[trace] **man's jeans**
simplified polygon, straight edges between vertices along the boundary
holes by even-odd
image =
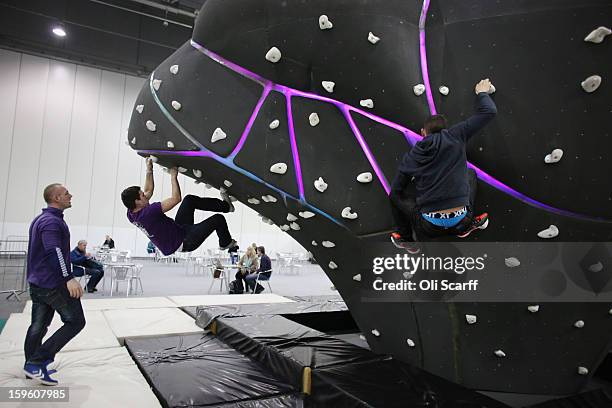
[[[73,267],[73,275],[78,277],[83,275],[83,270],[82,268],[85,268],[85,274],[90,275],[90,278],[87,285],[87,289],[90,290],[95,289],[97,285],[104,276],[104,269],[103,265],[95,260],[91,259],[87,259],[82,265],[76,265],[81,267]]]
[[[42,288],[30,283],[30,294],[32,302],[32,321],[26,336],[24,347],[26,362],[33,364],[41,364],[47,360],[54,360],[56,354],[73,338],[84,328],[86,322],[84,316],[80,300],[70,297],[68,290],[65,285],[52,289]],[[41,345],[42,340],[46,334],[49,326],[53,319],[56,310],[65,324]]]

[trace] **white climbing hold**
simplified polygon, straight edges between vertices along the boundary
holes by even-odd
[[[588,375],[589,371],[586,367],[580,366],[579,366],[577,370],[578,374],[581,375]]]
[[[294,230],[296,230],[296,231],[301,229],[299,225],[295,222],[291,222],[290,224],[290,228]]]
[[[413,87],[413,91],[416,96],[421,96],[425,91],[426,90],[425,85],[421,84],[418,84]]]
[[[449,88],[446,86],[440,86],[439,89],[439,91],[442,95],[447,96],[449,93]]]
[[[328,265],[330,269],[337,269],[338,267],[338,266],[334,261],[330,261]]]
[[[264,195],[266,196],[262,196],[262,200],[267,203],[272,202],[272,203],[277,202],[277,200],[274,196],[268,195]]]
[[[285,231],[289,231],[290,230],[290,226],[286,224],[284,224],[280,226],[281,230]]]
[[[597,75],[592,75],[581,82],[581,86],[586,92],[591,93],[598,89],[598,88],[601,84],[602,80],[601,76]]]
[[[600,261],[595,264],[590,265],[587,269],[591,272],[597,273],[603,270],[603,265]]]
[[[313,240],[311,243],[311,245],[316,246],[318,246],[317,242]]]
[[[496,91],[495,85],[491,84],[489,90],[487,92],[489,95],[495,93]]]
[[[299,216],[306,219],[311,218],[315,216],[315,213],[313,213],[309,211],[303,211],[298,213]]]
[[[359,335],[359,338],[364,341],[366,341],[366,337],[363,335]]]
[[[527,307],[527,310],[532,313],[537,313],[539,310],[539,305],[531,305]]]
[[[163,80],[155,79],[152,82],[153,88],[157,91],[158,91],[161,85],[162,81]]]
[[[294,215],[290,213],[288,213],[287,218],[286,216],[287,221],[292,222],[298,220],[298,218]]]
[[[342,217],[348,219],[354,219],[358,218],[358,214],[356,212],[352,212],[351,209],[351,207],[346,207],[342,210],[341,215]]]
[[[324,181],[322,177],[320,177],[314,182],[314,186],[316,190],[322,193],[328,188],[328,184]]]
[[[608,313],[610,314],[608,315],[612,315],[612,308],[611,308]]]
[[[370,183],[373,179],[372,173],[368,172],[362,172],[364,173],[360,173],[357,177],[357,181],[361,183]]]
[[[587,35],[584,39],[585,42],[590,42],[598,44],[599,43],[603,42],[606,36],[612,34],[612,30],[606,27],[602,26],[600,26]]]
[[[173,142],[171,141],[167,141],[167,146],[169,149],[173,149],[175,146]]]
[[[279,127],[280,123],[281,122],[277,119],[275,119],[269,124],[269,128],[272,130],[273,130]]]
[[[370,332],[375,336],[378,337],[380,336],[380,332],[376,329],[374,329]]]
[[[181,109],[182,105],[178,101],[174,100],[171,103],[172,107],[177,111],[179,111]]]
[[[521,263],[520,262],[516,257],[508,257],[510,258],[505,258],[505,265],[510,268],[512,268],[520,266]]]
[[[265,56],[266,60],[267,60],[273,63],[277,63],[281,59],[282,55],[280,50],[276,47],[271,47],[268,51]]]
[[[554,225],[550,225],[547,229],[538,232],[538,237],[545,239],[549,239],[558,236],[559,232],[558,228]]]
[[[142,105],[137,105],[135,109],[138,113],[142,113],[144,108],[144,105],[140,104]]]
[[[321,15],[319,18],[319,26],[321,30],[331,29],[333,28],[333,24],[329,19],[327,15]]]
[[[177,65],[172,65],[170,68],[170,72],[175,75],[177,74],[179,70],[179,66]]]
[[[415,347],[416,344],[415,343],[412,339],[408,338],[406,341],[408,346],[411,347]]]
[[[562,149],[554,149],[551,153],[546,155],[544,159],[544,163],[549,164],[556,163],[560,161],[564,153]]]
[[[186,168],[182,167],[179,166],[178,168],[178,172],[183,173],[184,173],[188,170]]]
[[[353,280],[356,281],[361,282],[361,276],[362,275],[358,274],[353,276]]]
[[[331,93],[333,93],[335,85],[335,82],[331,81],[322,81],[321,83],[323,88],[328,92]]]
[[[380,38],[375,35],[371,32],[369,32],[368,35],[368,41],[373,44],[375,44],[380,41]]]
[[[146,126],[149,131],[154,132],[156,131],[156,125],[153,121],[149,120],[146,121]]]
[[[465,317],[468,324],[475,324],[477,321],[477,316],[468,314],[466,314]]]
[[[228,136],[227,135],[221,128],[216,128],[213,133],[211,138],[211,142],[214,143],[222,139],[224,139]]]
[[[259,200],[256,198],[250,198],[246,201],[249,203],[255,205],[260,204],[260,200]]]
[[[228,188],[232,186],[232,182],[228,180],[224,180],[223,184],[227,187],[228,187]]]
[[[319,124],[320,120],[318,114],[313,112],[309,116],[309,121],[310,125],[314,127],[315,126]]]
[[[365,100],[360,100],[360,106],[372,109],[374,107],[374,103],[372,99],[363,99]]]
[[[136,144],[136,137],[134,137],[133,139],[132,137],[131,144]]]
[[[585,324],[583,320],[579,320],[574,323],[574,327],[579,328],[583,328]]]
[[[158,161],[158,157],[154,156],[149,156],[149,158],[153,163],[157,163]]]
[[[323,240],[322,245],[327,248],[331,248],[335,247],[335,243],[334,243],[330,241],[324,241]]]
[[[501,350],[495,350],[494,353],[497,357],[502,358],[506,357],[506,355],[504,351],[500,349]]]
[[[287,170],[287,164],[285,163],[284,163],[281,162],[273,164],[270,168],[270,172],[281,175],[285,174]]]
[[[192,171],[195,177],[199,178],[203,175],[202,174],[201,170],[195,169],[192,170]]]

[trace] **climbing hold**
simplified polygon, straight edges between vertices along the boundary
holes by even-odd
[[[360,100],[360,106],[372,109],[374,107],[374,103],[372,99],[363,99],[365,100]]]
[[[357,181],[361,183],[369,183],[372,181],[373,177],[371,173],[369,172],[363,172],[365,173],[360,173],[357,177]]]
[[[426,89],[424,85],[422,84],[418,84],[413,87],[413,91],[416,96],[420,96],[424,93]]]
[[[224,180],[223,184],[227,187],[228,187],[228,188],[232,186],[232,182],[228,180]]]
[[[285,231],[289,231],[290,230],[290,226],[286,224],[280,226],[281,230]]]
[[[578,367],[577,371],[579,375],[588,375],[589,371],[586,367],[585,367],[579,366],[581,367]]]
[[[489,95],[495,93],[496,91],[495,85],[491,84],[489,90],[487,92]]]
[[[175,147],[173,142],[171,141],[167,141],[167,146],[169,149],[173,149]]]
[[[609,28],[602,26],[600,26],[587,35],[584,39],[585,42],[600,43],[604,40],[606,36],[611,34],[612,32]]]
[[[335,82],[331,81],[322,81],[321,83],[323,87],[327,92],[332,93],[333,93],[335,85]]]
[[[500,350],[495,350],[494,353],[497,357],[503,358],[506,357],[506,353],[505,355],[504,351]]]
[[[177,74],[179,70],[179,66],[177,65],[172,65],[170,68],[170,72],[175,75]]]
[[[142,113],[144,108],[144,105],[140,104],[142,105],[137,105],[136,108],[135,108],[138,113]]]
[[[261,219],[263,220],[262,221],[270,225],[274,225],[274,222],[270,219],[265,217]]]
[[[206,183],[204,186],[206,189],[211,189],[212,187],[212,185]]]
[[[237,198],[233,196],[229,196],[230,201],[232,202],[236,202],[237,200]]]
[[[520,262],[516,257],[511,257],[509,258],[505,258],[505,265],[510,268],[512,268],[520,266],[521,263]]]
[[[581,86],[586,92],[591,93],[598,89],[598,88],[601,84],[602,80],[601,76],[597,75],[592,75],[581,82]]]
[[[222,139],[225,139],[227,136],[225,132],[220,128],[216,128],[213,133],[211,138],[211,142],[214,143]]]
[[[328,185],[323,179],[324,178],[320,177],[316,180],[315,179],[314,185],[315,189],[322,193],[327,189]]]
[[[549,164],[556,163],[560,161],[563,155],[563,150],[561,149],[554,149],[551,153],[546,155],[544,159],[545,163]]]
[[[156,131],[156,125],[153,121],[149,120],[146,121],[146,126],[149,131],[154,132]]]
[[[162,81],[163,80],[155,79],[152,81],[153,87],[156,91],[158,91],[161,85]]]
[[[611,308],[608,313],[610,314],[608,315],[612,315],[612,308]]]
[[[574,327],[579,328],[583,328],[585,324],[583,320],[579,320],[574,323]]]
[[[380,38],[375,35],[371,32],[369,32],[368,37],[368,41],[373,44],[375,44],[380,41]]]
[[[333,24],[332,23],[329,19],[327,15],[321,15],[319,18],[319,26],[321,30],[331,29],[333,28]]]
[[[328,265],[330,269],[337,269],[338,267],[336,263],[332,261],[330,261]]]
[[[202,176],[202,172],[201,171],[197,169],[193,169],[192,171],[195,177],[200,178]]]
[[[178,168],[178,172],[183,173],[184,173],[188,170],[186,168],[182,167],[179,166]]]
[[[378,330],[374,329],[370,332],[375,336],[378,337],[380,336],[380,332]]]
[[[477,321],[477,316],[473,315],[466,314],[465,317],[468,324],[475,324]]]
[[[288,213],[287,218],[286,216],[287,221],[292,222],[298,220],[298,218],[294,215],[290,213]]]
[[[360,282],[361,282],[361,276],[362,275],[358,274],[353,276],[353,280]]]
[[[280,121],[278,119],[274,119],[269,125],[269,128],[272,130],[278,128],[280,124]]]
[[[262,196],[262,200],[265,202],[269,203],[270,202],[274,203],[278,201],[277,200],[274,196],[270,195],[264,195],[266,196]]]
[[[532,313],[537,313],[539,310],[539,305],[531,305],[527,307],[528,311]]]
[[[249,203],[255,205],[260,204],[260,200],[259,200],[256,198],[250,198],[246,201]]]
[[[153,163],[157,163],[158,161],[158,157],[154,156],[149,156],[149,158]]]
[[[294,230],[296,230],[296,231],[301,229],[299,225],[295,222],[291,222],[290,224],[290,228]]]
[[[410,347],[415,347],[415,343],[412,339],[408,338],[407,341],[407,345]]]
[[[300,217],[304,218],[306,219],[311,218],[315,216],[315,214],[309,211],[303,211],[298,213]]]
[[[270,172],[281,175],[286,173],[287,169],[287,164],[279,162],[274,164],[270,167]]]
[[[446,86],[440,86],[439,89],[439,91],[442,95],[447,96],[449,93],[449,88]]]
[[[181,109],[182,105],[178,101],[174,100],[171,103],[172,107],[177,111]]]
[[[366,341],[366,337],[363,335],[359,335],[359,338],[364,341]]]
[[[596,262],[598,263],[589,266],[588,269],[591,273],[592,272],[596,273],[601,271],[602,269],[603,271],[603,264],[600,262]]]
[[[316,246],[318,246],[317,242],[313,240],[311,243],[311,245]]]
[[[335,243],[334,243],[330,241],[324,241],[323,240],[322,245],[327,248],[331,248],[335,247]]]
[[[557,236],[558,236],[559,232],[558,228],[554,225],[550,225],[547,229],[541,231],[537,234],[539,238],[548,239],[553,238]]]
[[[341,215],[342,217],[348,219],[354,219],[358,218],[358,214],[356,212],[352,212],[351,209],[351,207],[346,207],[342,210]]]
[[[315,126],[319,124],[319,117],[317,113],[311,113],[309,116],[309,121],[310,125],[314,127]]]
[[[271,47],[268,51],[265,56],[266,60],[267,60],[273,63],[278,63],[276,62],[280,61],[282,55],[280,50],[276,47]]]
[[[133,137],[131,141],[131,144],[136,144],[136,137]]]

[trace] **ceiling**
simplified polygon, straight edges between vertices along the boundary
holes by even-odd
[[[0,48],[4,48],[140,76],[146,76],[177,48],[190,38],[195,17],[205,0],[0,0]],[[58,24],[62,24],[67,34],[64,38],[57,37],[50,31]]]

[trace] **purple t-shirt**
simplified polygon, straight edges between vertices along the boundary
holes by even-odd
[[[160,202],[155,202],[137,212],[127,211],[128,220],[142,231],[155,245],[166,256],[174,253],[181,245],[185,237],[185,231],[172,219],[168,217],[163,213]]]

